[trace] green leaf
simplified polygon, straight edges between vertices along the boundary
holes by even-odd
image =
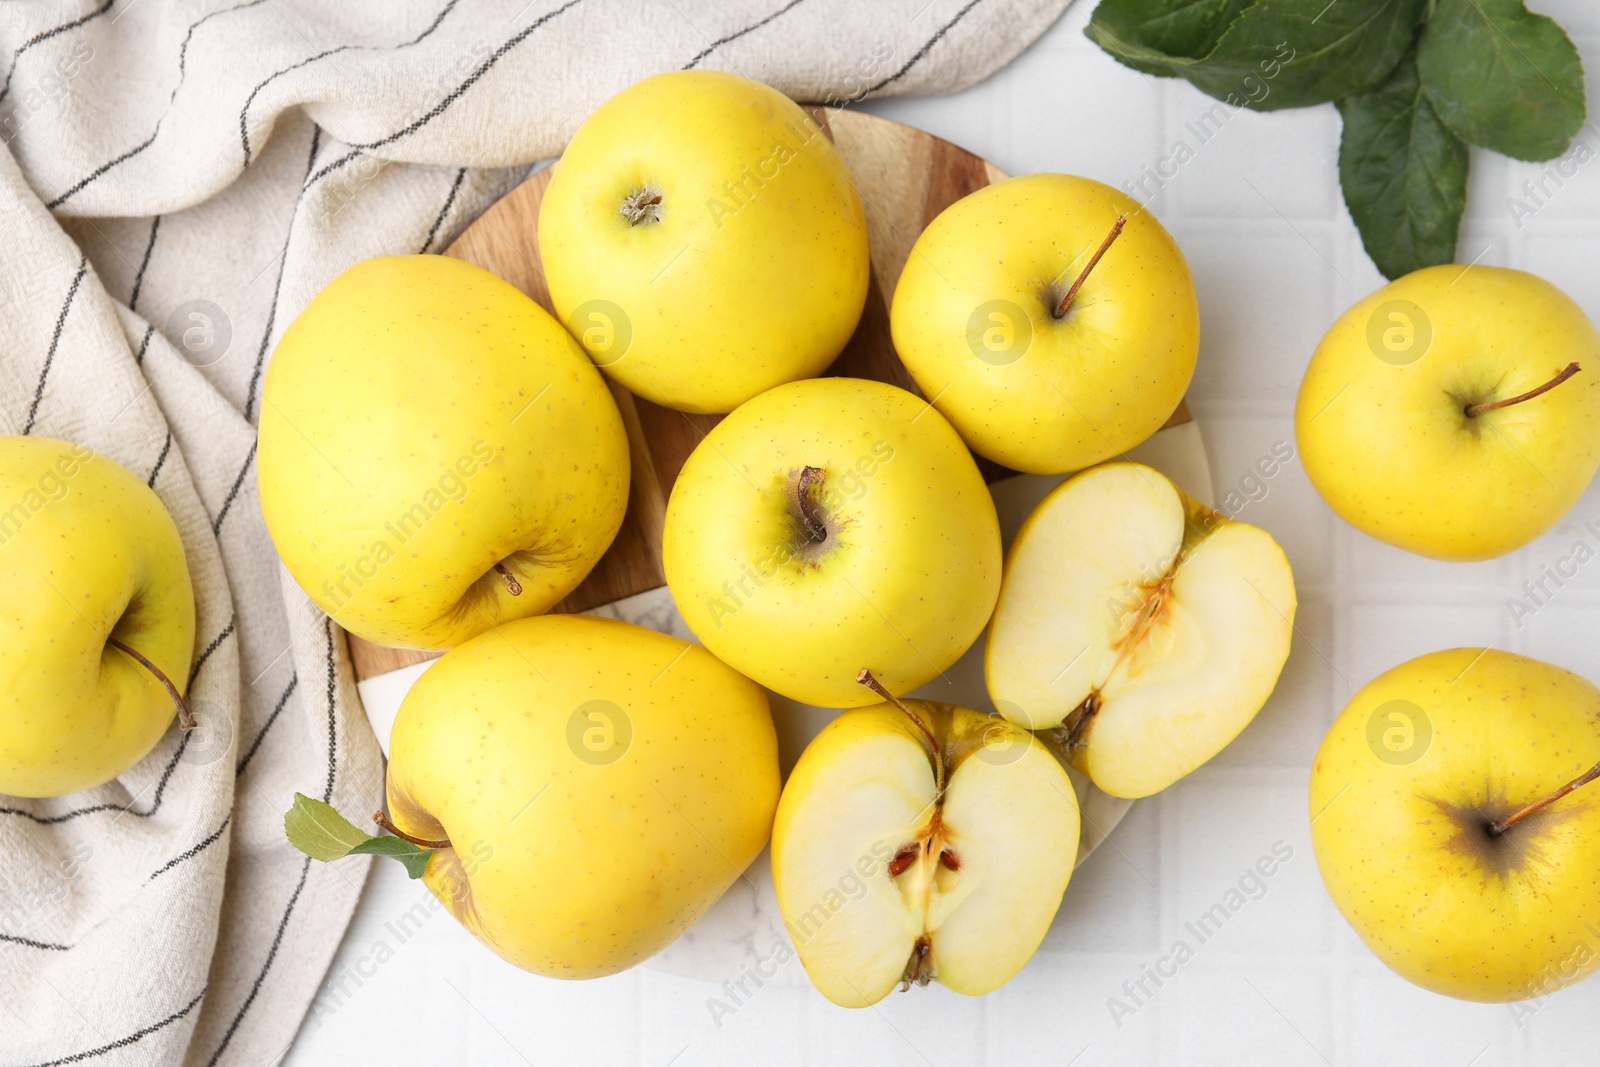
[[[1461,138],[1520,160],[1543,161],[1562,154],[1587,117],[1582,66],[1577,50],[1560,26],[1548,17],[1528,12],[1521,0],[1440,0],[1420,37],[1417,61],[1421,79],[1439,117]]]
[[[1210,50],[1199,57],[1168,51],[1166,46],[1198,42],[1200,30],[1187,40],[1151,33],[1149,17],[1139,20],[1130,0],[1118,0],[1103,19],[1098,8],[1085,33],[1119,61],[1149,73],[1183,77],[1204,92],[1231,105],[1266,111],[1319,104],[1378,87],[1410,49],[1427,0],[1261,0],[1238,12]],[[1164,7],[1175,16],[1183,5],[1169,1]],[[1142,0],[1145,8],[1160,7],[1155,0]]]
[[[350,850],[351,854],[368,854],[392,857],[399,860],[405,867],[411,879],[420,879],[426,870],[430,858],[435,850],[423,848],[399,838],[391,836],[370,837]]]
[[[367,835],[330,805],[297,792],[292,807],[284,814],[285,835],[295,848],[318,861],[331,862],[352,854],[367,854],[391,857],[402,861],[412,879],[421,877],[434,850],[423,848],[397,837]]]
[[[284,822],[286,835],[292,846],[314,859],[327,863],[342,858],[371,837],[359,829],[330,805],[296,792],[292,808],[285,813]]]
[[[1169,56],[1200,58],[1208,53],[1231,23],[1257,0],[1102,0],[1093,15],[1093,21],[1124,40],[1131,40]],[[1149,73],[1167,73],[1160,69]]]
[[[1413,58],[1407,57],[1378,91],[1342,99],[1338,105],[1343,122],[1338,169],[1345,199],[1369,256],[1386,277],[1393,279],[1420,268],[1453,261],[1465,202],[1469,162],[1467,145],[1439,120],[1418,75]]]

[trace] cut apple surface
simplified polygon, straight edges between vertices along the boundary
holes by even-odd
[[[1033,730],[1049,730],[1050,743],[1106,793],[1132,799],[1156,793],[1209,760],[1243,730],[1271,694],[1290,650],[1296,601],[1292,572],[1280,546],[1262,529],[1232,521],[1188,497],[1159,472],[1142,464],[1119,462],[1094,467],[1066,481],[1043,500],[1019,531],[1007,560],[1001,594],[986,642],[986,674],[989,692],[1005,718]]]
[[[1068,776],[1039,740],[1008,722],[960,707],[908,699],[901,708],[885,703],[843,712],[807,747],[785,788],[775,821],[772,855],[777,898],[790,934],[813,984],[834,1003],[849,1007],[871,1006],[898,986],[935,980],[958,992],[976,996],[994,990],[1014,976],[1036,950],[1054,917],[1075,863],[1079,833],[1078,803]]]

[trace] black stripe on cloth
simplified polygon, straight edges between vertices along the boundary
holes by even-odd
[[[353,160],[363,155],[362,151],[354,150],[326,165],[314,173],[308,175],[302,189],[302,193],[308,190],[315,183],[330,173],[341,168]]]
[[[13,55],[12,63],[0,88],[0,101],[4,100],[9,91],[12,79],[21,56],[35,46],[66,32],[81,26],[107,12],[113,5],[116,0],[106,0],[102,5],[81,17],[37,34],[23,43]]]
[[[217,1048],[207,1062],[207,1067],[215,1067],[229,1045],[242,1021],[258,995],[278,952],[288,924],[307,881],[311,859],[307,855],[303,860],[299,880],[282,915],[265,960],[248,994],[232,1020]]]
[[[336,666],[332,620],[325,617],[324,624],[326,644],[327,677],[326,686],[328,738],[328,770],[323,799],[324,803],[331,803],[335,780],[337,745],[335,695],[336,691]]]
[[[256,998],[272,966],[297,902],[307,881],[311,859],[308,855],[303,861],[300,878],[281,918],[266,958],[247,996],[232,1020],[219,1045],[208,1061],[206,1067],[215,1067]],[[327,802],[331,801],[336,769],[336,735],[334,714],[335,668],[332,619],[324,618],[328,671],[327,693],[328,697],[329,733],[328,775],[323,800]]]
[[[81,256],[79,264],[57,318],[45,362],[38,381],[23,434],[30,434],[36,422],[47,378],[52,367],[66,320],[74,299],[86,272],[87,262],[86,257]]]
[[[128,305],[130,310],[137,310],[137,304],[146,271],[149,265],[156,240],[160,222],[162,217],[158,215],[153,219],[146,247],[135,277],[131,291]],[[141,354],[144,349],[141,345]]]
[[[352,143],[351,148],[370,149],[384,146],[400,139],[427,125],[444,112],[473,86],[509,52],[551,20],[583,2],[583,0],[568,0],[564,4],[540,17],[528,26],[519,31],[495,50],[457,86],[430,110],[403,128],[375,141],[366,143]]]
[[[213,833],[183,853],[169,861],[150,875],[148,880],[152,881],[161,875],[178,866],[202,852],[219,839],[230,823],[231,817],[231,812]]]
[[[257,448],[257,442],[253,439],[247,456],[213,524],[214,535],[220,535],[221,528],[239,493],[246,476],[255,459]]]
[[[160,125],[158,120],[157,129],[145,141],[98,167],[85,177],[45,204],[47,210],[53,210],[63,204],[107,172],[150,147],[154,142],[159,133]]]
[[[787,4],[758,21],[734,33],[718,39],[695,56],[681,69],[686,70],[692,69],[719,47],[758,29],[803,3],[806,0],[791,0]]]
[[[239,114],[239,130],[243,155],[242,167],[247,169],[252,161],[252,147],[250,143],[248,127],[248,113],[255,98],[263,89],[277,79],[295,70],[332,55],[346,51],[356,46],[347,44],[322,51],[275,72],[257,84],[248,95]]]
[[[169,103],[148,139],[128,151],[96,168],[88,175],[46,204],[47,209],[53,210],[114,168],[141,153],[155,142],[174,101],[186,78],[186,54],[191,38],[198,27],[216,16],[256,6],[265,0],[249,0],[249,2],[218,11],[212,11],[189,26],[180,48],[178,80],[169,97]]]
[[[99,1047],[35,1065],[32,1067],[58,1067],[98,1057],[110,1052],[125,1048],[138,1042],[144,1038],[183,1018],[197,1006],[206,993],[206,988],[202,987],[201,991],[184,1007],[165,1018],[141,1029],[126,1037]]]
[[[32,939],[13,935],[0,934],[0,942],[10,943],[41,950],[54,951],[69,951],[72,946],[61,944],[37,941]]]
[[[970,0],[967,4],[960,9],[950,21],[945,24],[897,71],[869,88],[861,94],[863,98],[897,81],[921,61],[938,42],[974,8],[983,0]]]
[[[426,253],[436,237],[445,219],[454,203],[466,173],[466,167],[458,170],[444,202],[418,252]]]
[[[136,364],[142,365],[151,339],[155,331],[154,326],[147,326],[147,329],[141,340],[140,344],[135,354],[136,360]]]
[[[266,324],[264,328],[248,387],[244,414],[247,421],[251,419],[274,325],[289,245],[294,233],[294,222],[309,187],[321,174],[310,176],[320,147],[321,128],[314,125],[306,167],[307,176],[297,196],[291,213],[290,224],[278,256],[278,269]]]
[[[112,811],[140,818],[153,817],[160,809],[167,784],[186,750],[190,734],[184,733],[160,779],[150,808],[142,812],[132,807],[108,803],[97,804],[52,816],[41,816],[25,810],[11,807],[0,807],[0,815],[17,815],[39,825],[56,825],[85,815]]]
[[[261,728],[249,749],[236,768],[236,776],[241,775],[252,760],[267,734],[277,720],[297,686],[298,678],[295,673],[280,697],[273,711]]]
[[[166,433],[166,439],[159,456],[147,480],[147,486],[153,489],[156,481],[169,455],[173,440],[173,436],[170,430]]]
[[[192,688],[202,669],[212,655],[221,645],[225,640],[235,632],[237,617],[233,617],[227,625],[208,645],[198,658],[190,674],[188,682],[188,689]]]
[[[368,46],[345,44],[318,53],[275,72],[257,84],[250,92],[240,112],[239,128],[243,153],[243,167],[248,168],[253,156],[248,129],[248,113],[254,100],[261,90],[282,76],[331,55],[354,49],[369,51],[378,49]],[[449,0],[429,25],[417,37],[392,47],[388,51],[396,51],[414,46],[432,34],[460,0]]]

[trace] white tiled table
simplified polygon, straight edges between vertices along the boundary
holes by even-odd
[[[1370,540],[1336,520],[1292,462],[1240,516],[1271,531],[1285,547],[1298,575],[1300,635],[1278,691],[1250,729],[1207,767],[1135,810],[1072,881],[1056,926],[1030,965],[998,994],[972,1000],[932,986],[854,1013],[835,1008],[808,988],[765,987],[718,1026],[706,1005],[719,987],[642,970],[579,985],[532,977],[501,962],[448,919],[395,864],[378,864],[332,970],[346,992],[335,1011],[308,1020],[286,1063],[474,1064],[1055,1064],[1397,1064],[1448,1067],[1593,1063],[1600,978],[1548,999],[1531,1016],[1434,997],[1392,976],[1369,955],[1326,898],[1310,850],[1304,792],[1310,759],[1326,725],[1360,684],[1403,659],[1435,649],[1480,642],[1540,656],[1600,681],[1600,566],[1588,567],[1518,629],[1507,606],[1525,581],[1584,537],[1583,520],[1600,520],[1600,486],[1554,532],[1512,557],[1476,565],[1433,564]],[[1332,107],[1258,115],[1240,111],[1205,145],[1184,129],[1213,103],[1181,83],[1149,79],[1113,63],[1081,35],[1093,1],[1082,0],[1042,41],[994,79],[952,99],[874,102],[866,109],[922,127],[983,155],[1011,173],[1058,169],[1123,186],[1187,140],[1195,154],[1150,202],[1187,253],[1201,292],[1203,348],[1190,400],[1207,442],[1219,497],[1279,441],[1292,442],[1293,395],[1311,350],[1334,315],[1381,283],[1340,203],[1335,174],[1339,123]],[[1557,283],[1600,319],[1600,161],[1592,160],[1518,227],[1507,200],[1544,170],[1474,150],[1471,201],[1459,258],[1533,270]],[[1204,945],[1185,930],[1281,840],[1293,857]],[[1600,114],[1600,10],[1589,0],[1534,0],[1570,30],[1590,63],[1590,110]],[[1130,1015],[1110,1008],[1183,937],[1196,953]]]

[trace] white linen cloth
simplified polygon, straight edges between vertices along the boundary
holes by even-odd
[[[802,101],[845,103],[874,94],[953,92],[998,70],[1051,24],[1071,0],[340,0],[87,0],[13,3],[1,7],[0,164],[0,433],[59,437],[87,444],[148,480],[175,516],[189,554],[199,613],[191,698],[202,726],[186,738],[174,728],[145,760],[109,786],[52,801],[0,800],[0,1059],[9,1064],[124,1063],[271,1064],[288,1048],[357,901],[368,860],[314,865],[284,841],[281,815],[298,789],[359,818],[381,804],[382,761],[357,699],[342,636],[282,572],[260,517],[253,464],[262,372],[278,336],[317,290],[347,266],[372,255],[437,251],[539,160],[557,154],[578,123],[603,99],[649,73],[687,67],[735,71],[766,81]]]

